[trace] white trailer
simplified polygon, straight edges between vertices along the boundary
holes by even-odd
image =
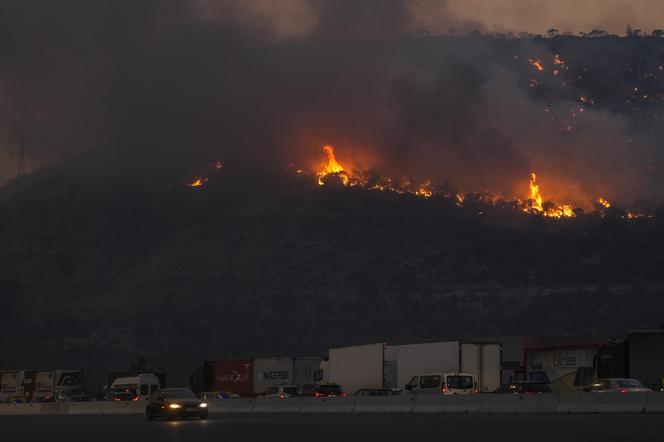
[[[391,388],[396,386],[395,377],[396,352],[394,347],[388,346],[384,343],[371,344],[329,349],[329,360],[324,365],[324,381],[339,384],[346,393],[353,394],[361,388]]]
[[[496,342],[473,342],[451,341],[449,342],[442,342],[406,345],[398,346],[397,355],[397,382],[400,387],[404,386],[416,375],[424,373],[452,373],[459,372],[471,374],[476,377],[480,392],[492,392],[500,387],[501,379],[501,345]]]

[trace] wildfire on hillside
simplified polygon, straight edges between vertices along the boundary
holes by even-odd
[[[297,173],[312,176],[319,186],[324,186],[334,179],[342,185],[348,187],[360,187],[370,190],[386,191],[401,194],[409,194],[419,197],[427,198],[438,196],[453,199],[457,206],[462,207],[469,194],[459,193],[451,193],[436,188],[430,179],[418,181],[413,178],[380,177],[366,172],[351,170],[343,165],[336,155],[333,146],[327,145],[322,148],[325,159],[316,170],[309,172],[298,168]],[[490,192],[472,193],[474,199],[490,205],[504,204],[519,208],[524,212],[551,218],[572,218],[577,216],[579,208],[570,203],[558,204],[545,197],[537,180],[537,174],[533,172],[526,188],[525,184],[523,196],[504,197]],[[599,197],[594,200],[588,202],[587,207],[594,207],[604,210],[613,206],[605,197]]]

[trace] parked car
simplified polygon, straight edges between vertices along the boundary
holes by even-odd
[[[174,419],[178,418],[197,417],[201,419],[206,419],[208,415],[207,403],[200,400],[190,389],[184,388],[164,388],[156,391],[151,397],[146,408],[146,416],[147,420],[153,420],[157,418]]]
[[[625,378],[608,378],[604,379],[600,379],[594,382],[590,387],[585,389],[587,391],[593,393],[623,393],[623,394],[635,392],[650,392],[653,390],[646,387],[639,381],[635,379]]]
[[[459,394],[472,394],[479,393],[475,376],[471,374],[463,373],[432,373],[428,374],[420,374],[416,375],[403,387],[412,394],[442,394],[446,395]]]
[[[318,398],[321,397],[346,397],[346,394],[338,384],[320,384],[318,385],[307,385],[303,386],[300,394],[303,396],[309,396]]]
[[[552,393],[553,391],[550,384],[548,383],[536,381],[516,381],[505,385],[500,388],[496,393],[521,394],[529,394]]]
[[[202,392],[198,394],[198,398],[204,401],[211,400],[215,399],[222,400],[237,398],[241,398],[242,396],[238,394],[228,391],[210,391],[208,392]]]
[[[378,389],[364,388],[359,390],[355,394],[355,396],[396,396],[401,394],[401,389]]]
[[[274,397],[283,398],[298,396],[299,394],[299,390],[297,386],[286,385],[282,386],[275,386],[267,388],[264,392],[259,394],[260,397],[267,397],[265,398]]]

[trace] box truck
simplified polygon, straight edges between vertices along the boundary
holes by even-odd
[[[402,388],[411,381],[414,376],[424,373],[465,373],[475,377],[480,392],[494,392],[501,386],[501,343],[494,341],[450,341],[396,346],[397,360],[396,364],[397,372],[397,383]]]
[[[597,365],[597,378],[603,378],[621,377],[639,379],[644,385],[660,391],[664,386],[664,330],[644,330],[630,332],[625,340],[610,340],[602,344],[598,352]]]
[[[354,394],[359,390],[365,388],[396,388],[396,348],[382,343],[361,345],[329,349],[329,359],[324,365],[324,381],[328,383],[337,384],[341,386],[343,390],[349,394]]]

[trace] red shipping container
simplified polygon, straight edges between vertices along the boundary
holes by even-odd
[[[218,360],[214,362],[214,373],[213,386],[214,390],[228,391],[242,395],[252,395],[253,391],[252,368],[252,360]]]

